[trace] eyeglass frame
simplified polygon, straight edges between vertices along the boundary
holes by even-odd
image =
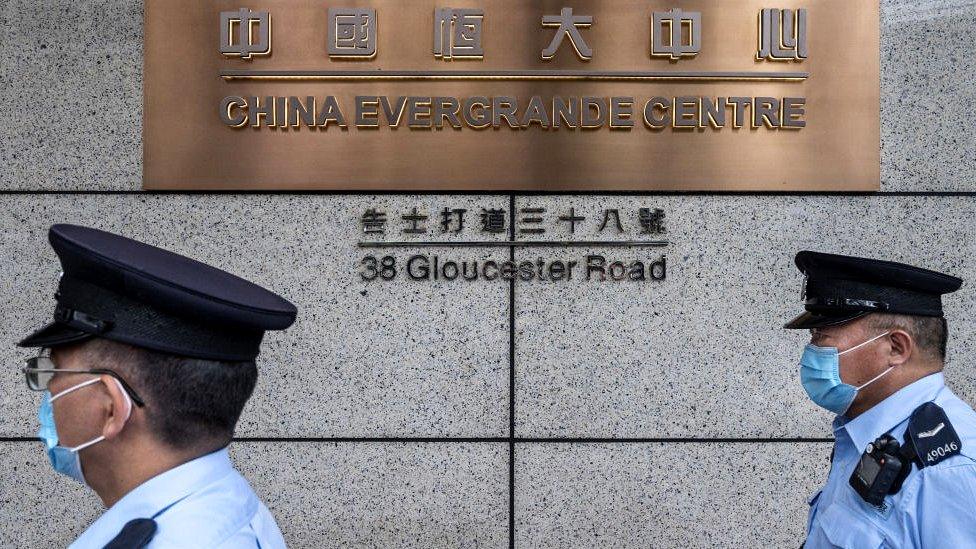
[[[36,366],[42,359],[54,365],[53,361],[50,356],[42,355],[25,359],[26,366],[22,368],[28,388],[34,391],[42,391],[47,390],[47,387],[34,388],[30,380],[30,372],[47,373],[73,373],[103,375],[109,375],[118,381],[129,396],[138,407],[144,407],[145,403],[132,387],[126,382],[122,376],[113,370],[101,368],[91,369],[72,369],[50,368],[40,368]]]

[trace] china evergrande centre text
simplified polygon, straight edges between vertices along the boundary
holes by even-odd
[[[491,128],[594,129],[600,128],[627,129],[642,125],[653,130],[668,128],[736,128],[799,129],[805,127],[805,97],[775,97],[697,96],[636,98],[632,97],[544,97],[536,95],[526,100],[511,96],[436,97],[430,96],[357,96],[348,105],[335,96],[316,97],[278,96],[227,96],[220,101],[219,114],[224,124],[232,128],[252,127],[285,128],[310,127],[327,128],[331,125],[339,127],[375,128],[382,127],[481,129]]]

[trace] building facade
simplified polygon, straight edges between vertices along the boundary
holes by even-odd
[[[148,192],[142,190],[143,6],[139,1],[105,0],[86,2],[7,0],[0,8],[2,60],[0,116],[0,289],[0,354],[9,366],[0,386],[0,547],[66,546],[102,511],[95,495],[52,472],[35,437],[38,396],[26,390],[18,370],[25,351],[14,343],[46,318],[59,269],[45,234],[55,221],[92,225],[162,246],[237,273],[285,296],[299,306],[298,323],[286,333],[271,333],[258,363],[261,378],[239,426],[231,455],[272,511],[292,547],[509,547],[687,547],[798,546],[804,537],[808,497],[825,480],[831,447],[830,416],[810,403],[799,383],[797,365],[806,338],[780,327],[800,309],[800,277],[791,262],[796,251],[808,249],[892,259],[955,274],[967,282],[945,301],[951,331],[946,380],[965,401],[976,403],[976,249],[976,128],[976,58],[966,54],[976,32],[976,8],[970,1],[881,1],[881,191],[876,193],[426,193]],[[397,228],[416,207],[436,232],[442,210],[465,210],[472,228],[486,209],[506,212],[507,231],[520,212],[541,210],[550,230],[532,238],[560,240],[559,217],[581,217],[578,239],[641,239],[641,211],[663,210],[664,248],[574,247],[509,247],[375,250],[361,246],[366,211],[383,211]],[[531,280],[451,277],[451,266],[509,262],[544,264]],[[401,269],[392,280],[364,280],[370,255],[378,261],[393,255]],[[649,268],[665,256],[666,276],[630,277],[634,260]],[[577,262],[574,280],[553,280],[552,264]],[[603,256],[606,271],[588,269]]]

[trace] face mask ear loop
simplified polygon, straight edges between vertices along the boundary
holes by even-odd
[[[101,381],[101,380],[97,378],[95,379],[89,380],[64,390],[56,394],[51,396],[49,400],[52,402],[58,398],[64,395],[81,388],[97,383]]]
[[[879,379],[888,373],[896,367],[894,366],[890,366],[881,373],[870,380],[860,386],[856,387],[857,390],[860,390],[866,387],[875,381]]]
[[[842,355],[848,353],[868,344],[876,340],[889,334],[890,332],[887,331],[851,348],[844,351],[838,353],[838,355]]]
[[[119,380],[113,377],[112,379],[116,384],[126,400],[127,406],[127,410],[125,416],[124,421],[126,421],[130,418],[133,407],[133,403],[128,393],[123,386]]]
[[[105,440],[105,436],[100,436],[96,438],[83,444],[73,448],[69,448],[69,451],[76,453],[86,448],[104,440]]]
[[[131,413],[133,406],[131,399],[120,382],[116,378],[111,378],[117,385],[122,393],[125,397],[127,404],[127,410],[124,421],[127,421],[131,415]],[[98,437],[74,448],[69,448],[69,451],[76,453],[86,448],[106,439],[103,435]],[[68,391],[95,383],[100,382],[102,379],[96,379],[83,383],[78,386],[62,392],[59,395],[63,394]]]

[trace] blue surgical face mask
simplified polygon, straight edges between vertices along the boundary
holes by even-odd
[[[38,414],[40,425],[38,436],[45,444],[49,460],[54,470],[71,478],[83,484],[87,484],[82,471],[79,452],[86,448],[104,440],[105,436],[100,436],[76,447],[65,447],[60,445],[54,418],[52,403],[57,399],[75,390],[97,383],[101,382],[101,379],[92,379],[69,388],[52,396],[48,390],[44,392],[43,399]],[[127,402],[126,421],[131,413],[132,403],[124,389],[118,381],[112,378],[118,385]]]
[[[879,375],[858,387],[847,384],[841,380],[839,370],[839,357],[881,338],[890,332],[885,332],[840,353],[837,348],[829,347],[820,347],[810,344],[806,345],[800,363],[800,373],[802,385],[813,402],[819,406],[839,415],[846,412],[854,400],[858,392],[891,371],[892,365]]]

